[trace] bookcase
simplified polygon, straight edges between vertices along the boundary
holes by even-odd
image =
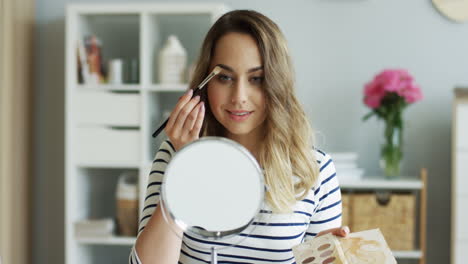
[[[66,263],[128,263],[128,255],[136,237],[106,236],[75,236],[74,224],[78,221],[89,219],[114,218],[116,214],[116,187],[119,174],[125,171],[131,171],[138,174],[139,196],[140,209],[143,204],[147,180],[153,158],[163,138],[154,139],[150,136],[160,123],[164,112],[171,110],[177,100],[188,87],[188,83],[172,84],[159,84],[157,59],[159,51],[169,35],[177,35],[187,52],[187,67],[196,60],[204,36],[216,19],[228,10],[227,6],[220,4],[196,3],[164,3],[130,4],[73,4],[68,6],[66,14],[65,111],[65,245],[65,253]],[[100,84],[78,83],[78,60],[77,55],[78,41],[87,35],[96,35],[102,42],[102,59],[105,64],[111,58],[139,59],[139,82],[128,84]]]

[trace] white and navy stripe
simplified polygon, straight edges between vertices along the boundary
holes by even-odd
[[[320,150],[314,149],[320,169],[319,178],[305,198],[294,205],[293,212],[289,214],[277,214],[272,212],[268,205],[261,211],[258,219],[242,233],[235,237],[223,242],[214,242],[193,237],[189,235],[184,235],[179,260],[180,264],[199,263],[210,263],[210,254],[209,245],[222,245],[242,239],[240,243],[232,247],[224,248],[218,252],[218,263],[296,263],[291,248],[300,243],[311,239],[322,230],[341,226],[341,215],[342,211],[341,194],[335,168],[331,157]],[[170,142],[166,140],[161,146],[156,155],[149,177],[145,201],[139,226],[138,236],[146,225],[158,205],[163,175],[167,165],[174,153],[174,148]],[[141,264],[134,246],[128,260],[130,264]]]

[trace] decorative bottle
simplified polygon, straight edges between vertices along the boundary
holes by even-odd
[[[170,35],[167,41],[161,51],[159,57],[159,81],[162,83],[184,83],[185,79],[185,72],[187,57],[186,51],[176,36]]]

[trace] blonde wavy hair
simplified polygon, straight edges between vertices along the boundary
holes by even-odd
[[[233,32],[249,34],[256,40],[263,61],[264,73],[263,87],[266,100],[266,117],[264,127],[264,140],[260,145],[258,161],[264,169],[265,182],[268,188],[266,199],[274,212],[281,213],[287,213],[292,211],[292,205],[298,200],[303,200],[318,178],[319,171],[313,149],[313,131],[303,109],[295,95],[294,73],[285,38],[277,25],[267,17],[255,11],[247,10],[235,10],[225,14],[216,21],[205,37],[193,75],[190,86],[193,90],[209,73],[211,62],[217,41],[226,34]],[[205,88],[201,97],[207,105],[204,123],[199,136],[225,136],[225,129],[216,119],[211,112]],[[293,175],[297,176],[299,180],[295,182]]]

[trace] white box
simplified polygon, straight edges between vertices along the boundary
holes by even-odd
[[[100,164],[98,163],[121,165],[134,163],[137,164],[140,160],[140,130],[124,130],[99,127],[82,127],[76,129],[77,137],[75,141],[76,153],[76,160],[78,164]]]
[[[358,154],[355,152],[332,152],[327,154],[332,158],[332,160],[337,163],[340,162],[355,162],[358,158]]]
[[[140,126],[140,94],[123,94],[100,91],[78,91],[76,94],[74,111],[77,124],[92,124],[118,126]]]

